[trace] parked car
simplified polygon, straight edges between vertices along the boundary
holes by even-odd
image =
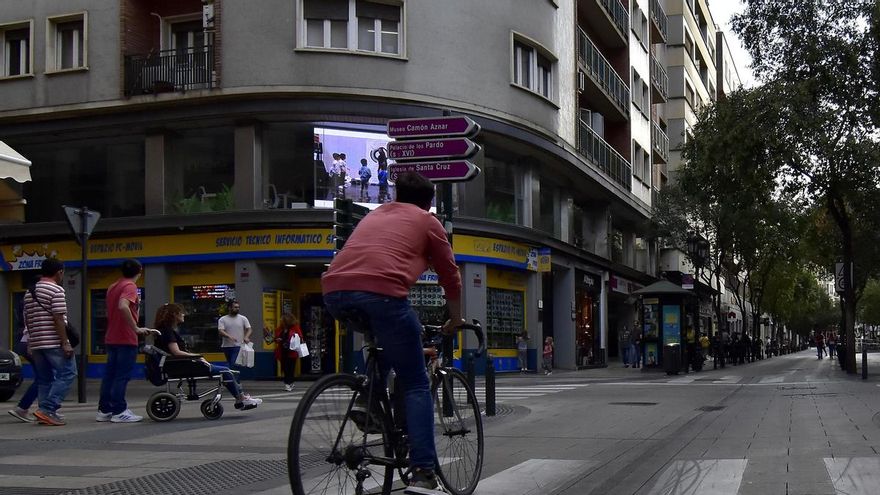
[[[23,379],[22,374],[22,360],[17,354],[4,348],[0,348],[0,402],[10,399],[21,384]]]

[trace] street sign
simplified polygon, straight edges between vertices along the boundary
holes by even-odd
[[[438,137],[471,136],[480,131],[480,126],[466,116],[449,116],[447,117],[438,117],[390,120],[387,125],[387,135],[392,138],[403,139]]]
[[[462,160],[457,161],[431,162],[397,163],[389,166],[390,175],[391,181],[396,181],[399,174],[406,172],[416,172],[434,182],[451,182],[466,181],[475,177],[480,173],[480,169],[470,161]]]
[[[846,291],[844,263],[835,263],[835,290],[838,294],[842,294]],[[853,273],[853,266],[851,262],[850,267],[850,282],[852,281]]]
[[[87,239],[90,236],[100,218],[100,213],[86,208],[80,208],[68,206],[62,206],[78,244],[84,235]]]
[[[391,142],[387,144],[388,158],[399,161],[406,160],[421,160],[467,158],[479,151],[479,146],[465,137],[464,138],[420,140]]]

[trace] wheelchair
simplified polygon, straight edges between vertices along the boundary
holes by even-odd
[[[224,377],[220,374],[211,374],[209,366],[198,358],[176,358],[149,343],[142,348],[147,360],[152,359],[158,363],[159,381],[165,386],[165,390],[157,391],[149,397],[146,406],[148,416],[154,421],[165,422],[175,419],[179,413],[183,402],[188,401],[201,401],[200,411],[207,420],[216,420],[223,416],[224,410],[221,401],[224,388]],[[212,382],[210,390],[199,392],[198,381]],[[239,371],[231,370],[236,376]]]

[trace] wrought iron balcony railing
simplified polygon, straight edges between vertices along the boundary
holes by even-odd
[[[166,50],[147,55],[125,56],[125,80],[124,91],[126,96],[183,91],[198,89],[209,89],[215,87],[214,66],[214,46],[205,46]]]
[[[659,1],[660,0],[651,0],[650,4],[651,18],[657,27],[664,42],[668,39],[668,18]]]
[[[668,163],[669,155],[669,139],[667,135],[659,126],[656,122],[652,122],[652,146],[658,157],[662,159],[662,163]]]
[[[588,74],[607,94],[625,115],[629,115],[630,91],[622,79],[607,60],[599,51],[589,38],[583,29],[578,28],[578,59]]]
[[[652,54],[651,59],[651,80],[658,91],[664,102],[668,99],[668,75],[662,64]]]
[[[597,0],[613,20],[615,24],[624,35],[628,37],[630,18],[627,8],[622,4],[620,0]]]
[[[578,151],[595,165],[604,173],[615,182],[619,184],[627,191],[631,191],[632,175],[632,169],[629,163],[603,139],[596,134],[586,123],[579,121],[578,138]]]

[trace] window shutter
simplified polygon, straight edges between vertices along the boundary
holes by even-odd
[[[348,0],[304,0],[304,19],[325,19],[333,21],[348,21]]]
[[[356,15],[359,17],[373,18],[396,22],[400,22],[400,14],[401,8],[398,6],[378,3],[362,0],[358,0],[356,6]]]

